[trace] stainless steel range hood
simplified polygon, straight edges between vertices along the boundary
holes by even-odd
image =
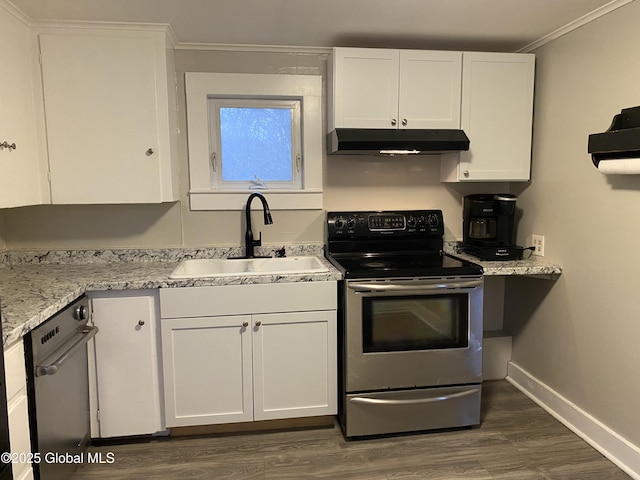
[[[346,129],[340,128],[334,130],[327,135],[327,150],[329,154],[370,155],[419,154],[431,154],[464,150],[468,150],[470,142],[464,131],[452,129],[420,129],[410,130],[388,129]]]
[[[611,125],[605,132],[589,135],[588,142],[588,151],[592,156],[592,161],[597,168],[601,160],[614,160],[640,158],[640,106],[622,109],[620,114],[615,115]]]

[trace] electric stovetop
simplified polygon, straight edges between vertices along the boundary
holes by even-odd
[[[409,277],[434,276],[479,275],[483,273],[482,267],[466,260],[456,258],[442,253],[444,228],[443,216],[441,210],[413,210],[409,211],[340,212],[331,212],[327,214],[327,244],[326,257],[348,278]]]

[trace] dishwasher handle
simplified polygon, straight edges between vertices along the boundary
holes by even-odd
[[[89,340],[95,336],[98,331],[98,327],[92,326],[87,326],[80,330],[80,335],[75,336],[63,346],[64,350],[54,361],[47,365],[39,365],[35,367],[35,372],[36,376],[53,375],[57,373],[61,365],[80,348],[84,347]]]

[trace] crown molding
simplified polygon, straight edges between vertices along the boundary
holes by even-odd
[[[284,53],[317,54],[328,54],[332,52],[332,47],[297,46],[281,45],[267,45],[245,44],[232,44],[200,43],[179,42],[176,46],[176,50],[214,51],[249,52]]]
[[[28,24],[33,28],[48,29],[61,29],[70,28],[91,30],[92,29],[97,29],[119,31],[129,31],[133,30],[153,32],[164,32],[168,37],[173,46],[177,45],[178,41],[174,31],[171,25],[167,23],[147,23],[125,22],[82,21],[52,20],[30,20]]]
[[[573,21],[563,26],[533,42],[532,42],[518,50],[517,53],[528,53],[581,27],[633,1],[634,0],[612,0],[612,1]]]
[[[8,0],[0,0],[0,7],[26,25],[30,25],[30,18],[21,10]]]

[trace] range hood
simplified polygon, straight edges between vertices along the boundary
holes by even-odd
[[[339,128],[334,130],[327,135],[327,150],[329,154],[374,155],[417,154],[430,154],[455,151],[468,150],[470,142],[464,131],[455,129],[412,129],[408,130],[394,129],[353,129]]]
[[[588,151],[592,156],[592,160],[595,166],[599,169],[601,160],[610,160],[635,159],[640,158],[640,106],[622,109],[620,114],[614,116],[611,126],[604,133],[593,134],[589,135],[588,142]]]

